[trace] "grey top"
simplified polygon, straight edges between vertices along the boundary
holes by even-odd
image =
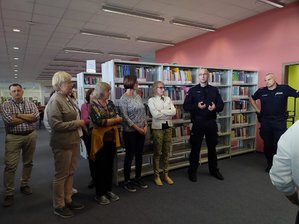
[[[145,106],[144,105],[140,96],[136,94],[132,95],[133,96],[128,96],[124,93],[120,99],[120,101],[119,105],[121,114],[124,120],[123,125],[124,131],[131,132],[136,130],[131,126],[135,124],[136,125],[141,128],[143,128],[145,124],[146,118]]]

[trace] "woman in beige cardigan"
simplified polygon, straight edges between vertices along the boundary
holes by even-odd
[[[51,130],[50,147],[51,145],[54,156],[55,168],[55,174],[53,182],[53,200],[54,214],[64,218],[68,218],[74,215],[71,210],[76,210],[83,209],[84,206],[72,200],[73,177],[77,163],[77,159],[79,152],[80,135],[82,137],[82,128],[86,126],[84,120],[80,120],[79,109],[69,96],[72,90],[72,86],[71,75],[62,71],[60,71],[55,73],[52,79],[52,85],[54,90],[56,91],[48,103],[47,108],[47,114],[48,120]]]

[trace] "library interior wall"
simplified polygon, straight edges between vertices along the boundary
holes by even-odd
[[[293,88],[299,90],[299,65],[291,65],[290,67],[289,65],[288,75],[287,73],[288,79],[287,77],[288,82],[287,84],[291,86]],[[299,100],[296,101],[295,117],[295,121],[298,120],[299,120]],[[292,98],[290,98],[288,102],[288,110],[294,110],[294,99]]]
[[[182,42],[173,47],[167,47],[156,52],[156,62],[161,63],[174,63],[186,65],[199,65],[209,67],[216,67],[237,68],[259,70],[259,86],[264,86],[264,78],[265,74],[272,72],[277,75],[277,81],[281,83],[282,77],[282,65],[288,62],[299,61],[299,46],[298,42],[299,38],[299,31],[298,27],[299,15],[299,2],[295,2],[282,9],[274,9],[250,18],[225,27],[220,29],[215,32],[211,32]],[[262,141],[257,128],[257,150],[261,151],[263,147]]]

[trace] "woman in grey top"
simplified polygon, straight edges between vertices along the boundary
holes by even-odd
[[[125,179],[124,188],[125,189],[130,192],[136,192],[134,185],[144,188],[149,187],[141,180],[142,158],[143,150],[145,138],[147,131],[147,125],[145,108],[141,98],[137,93],[138,85],[137,78],[135,75],[131,75],[124,77],[124,87],[126,91],[122,96],[120,100],[120,108],[122,116],[124,120],[123,127],[123,137],[126,150],[124,165],[124,175]],[[130,181],[131,166],[132,162],[134,155],[135,157],[135,179],[132,181]]]

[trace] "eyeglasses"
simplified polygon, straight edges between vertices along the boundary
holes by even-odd
[[[165,87],[156,87],[160,89],[165,89]]]

